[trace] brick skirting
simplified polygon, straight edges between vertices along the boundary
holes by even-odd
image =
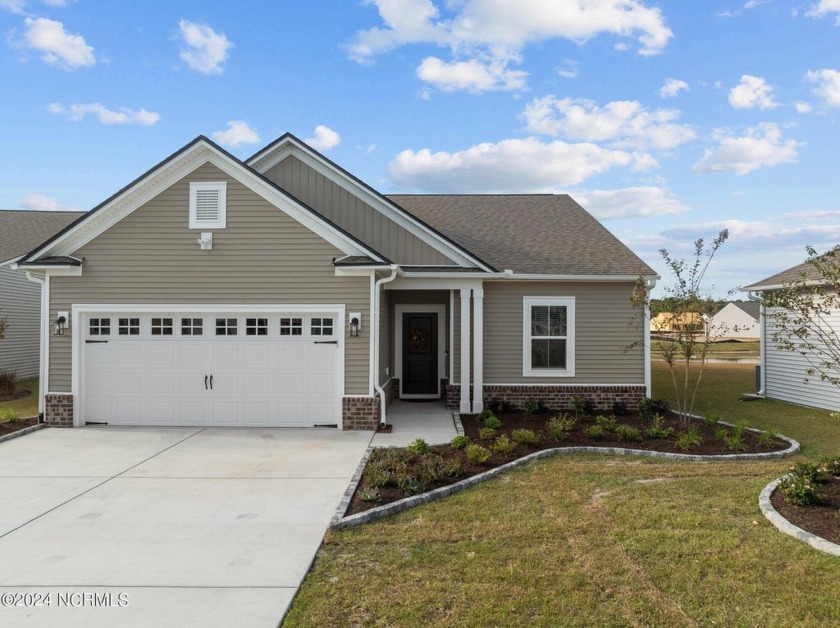
[[[73,395],[68,393],[63,394],[49,394],[45,395],[45,423],[51,427],[73,427]]]
[[[345,396],[342,400],[342,426],[344,430],[376,430],[379,422],[381,409],[379,397],[361,396],[356,397],[352,396]]]
[[[577,395],[591,399],[598,410],[610,410],[614,401],[624,401],[631,410],[637,409],[639,403],[646,395],[646,388],[643,384],[606,386],[588,385],[564,385],[485,385],[483,392],[484,407],[488,407],[489,402],[494,399],[508,401],[520,409],[529,398],[541,400],[550,408],[566,410],[572,408],[572,397]],[[453,384],[446,387],[446,400],[449,407],[458,408],[460,400],[460,384]]]

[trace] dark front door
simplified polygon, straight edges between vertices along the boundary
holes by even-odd
[[[401,385],[403,395],[437,395],[439,383],[438,378],[438,340],[437,336],[438,322],[438,313],[404,313],[402,322],[403,334],[402,344],[403,360]]]

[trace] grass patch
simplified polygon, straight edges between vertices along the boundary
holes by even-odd
[[[10,401],[0,403],[0,411],[5,410],[12,410],[18,414],[21,418],[37,416],[39,411],[38,408],[38,378],[21,379],[18,383],[18,389],[24,389],[30,391],[30,395]]]

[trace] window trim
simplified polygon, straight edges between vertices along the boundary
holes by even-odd
[[[220,181],[218,182],[190,182],[189,193],[189,229],[226,229],[226,182]],[[199,221],[197,217],[197,198],[198,192],[204,190],[213,190],[219,192],[219,207],[218,220],[214,221]]]
[[[522,329],[523,357],[523,377],[575,377],[575,297],[523,297],[523,325]],[[531,342],[532,338],[531,331],[531,311],[533,306],[565,306],[567,310],[566,357],[566,369],[536,369],[532,367]]]

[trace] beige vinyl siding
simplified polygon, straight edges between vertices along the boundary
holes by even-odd
[[[346,190],[293,156],[289,156],[264,173],[267,178],[326,217],[333,222],[395,263],[410,265],[456,265],[453,261]]]
[[[26,279],[25,273],[20,270],[12,270],[8,267],[0,267],[0,318],[6,317],[8,327],[4,338],[0,340],[0,370],[15,371],[19,378],[35,377],[39,375],[40,333],[40,285]]]
[[[634,311],[630,304],[633,283],[570,283],[503,281],[485,281],[484,286],[484,384],[544,384],[549,383],[572,384],[644,384],[644,366],[643,331],[641,323],[629,328]],[[575,335],[575,377],[523,377],[523,298],[530,297],[560,296],[575,297],[576,324]],[[456,291],[455,320],[455,382],[460,381],[460,333],[460,294]],[[639,346],[625,353],[624,348],[637,341]]]
[[[346,312],[361,312],[363,319],[369,321],[370,277],[336,277],[332,260],[343,253],[235,180],[206,163],[74,253],[84,259],[83,276],[51,278],[51,311],[70,310],[71,304],[145,304],[346,304]],[[196,240],[201,230],[188,230],[189,185],[191,181],[227,181],[227,228],[214,230],[213,251],[201,251]],[[369,394],[369,367],[370,325],[364,325],[359,337],[345,339],[345,394]],[[71,385],[71,342],[69,336],[51,339],[50,391],[67,392]],[[338,321],[338,328],[347,330],[344,321]]]

